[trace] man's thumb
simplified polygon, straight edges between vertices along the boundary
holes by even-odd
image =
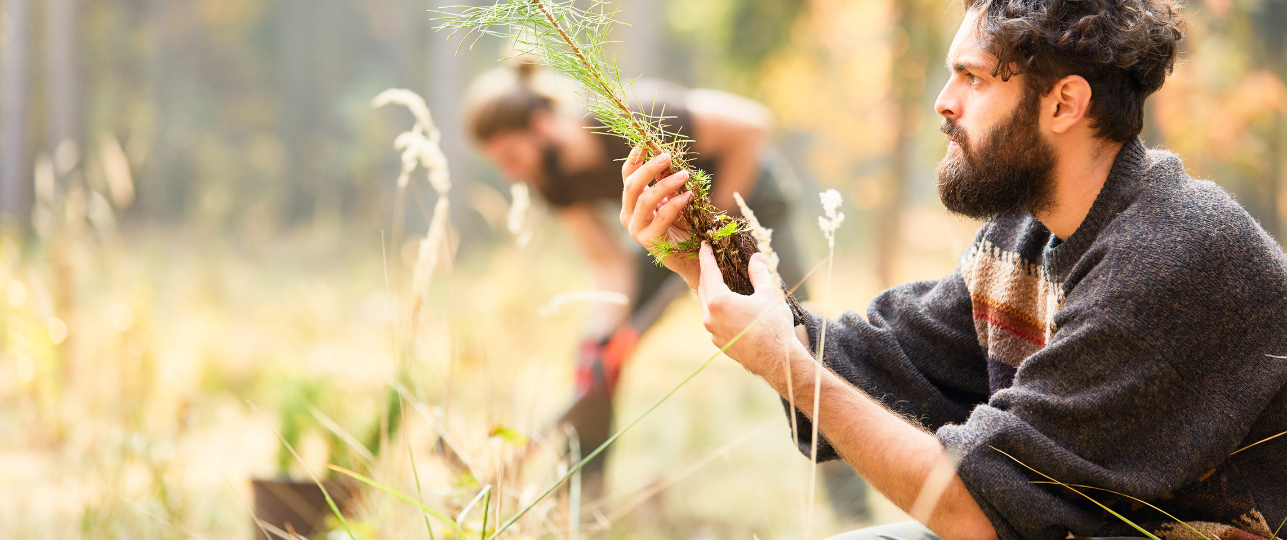
[[[748,276],[756,293],[764,291],[776,286],[766,262],[763,253],[754,253],[750,259],[748,269]]]

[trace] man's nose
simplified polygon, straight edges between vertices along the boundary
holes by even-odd
[[[938,96],[935,103],[935,109],[937,113],[947,119],[955,120],[959,118],[960,112],[960,104],[953,94],[950,80],[944,87]]]

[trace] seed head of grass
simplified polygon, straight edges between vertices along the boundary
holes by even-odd
[[[403,168],[398,180],[399,187],[406,187],[411,174],[419,164],[426,168],[430,184],[441,197],[449,191],[451,186],[446,157],[440,148],[441,136],[423,99],[412,91],[401,89],[388,89],[372,100],[372,106],[377,108],[389,104],[398,104],[407,107],[416,119],[416,123],[410,130],[399,135],[395,140],[394,147],[402,152]]]
[[[449,224],[449,194],[451,183],[447,158],[441,149],[441,136],[422,97],[411,91],[403,89],[390,89],[382,92],[372,100],[372,106],[377,108],[389,104],[397,104],[408,108],[417,121],[411,130],[402,133],[395,139],[394,147],[402,152],[402,169],[398,179],[399,190],[405,188],[412,174],[418,166],[423,166],[428,172],[428,181],[437,193],[438,197],[427,235],[421,242],[417,259],[412,273],[413,319],[418,311],[424,294],[428,289],[433,270],[437,265],[441,255],[448,252],[447,231]]]
[[[830,189],[819,194],[824,213],[824,216],[819,216],[819,226],[828,242],[830,248],[834,249],[834,236],[835,232],[844,221],[845,215],[837,210],[843,202],[841,194],[836,189]]]
[[[734,192],[734,198],[747,222],[748,227],[757,244],[759,251],[763,254],[765,262],[775,284],[781,282],[778,270],[779,258],[771,247],[772,230],[762,226],[751,209],[745,202],[740,193]]]

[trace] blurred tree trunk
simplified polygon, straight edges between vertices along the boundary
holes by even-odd
[[[622,60],[621,65],[623,76],[628,81],[637,76],[654,77],[659,76],[658,67],[659,51],[663,50],[664,45],[661,41],[664,23],[661,3],[657,0],[633,0],[628,3],[617,4],[622,8],[620,19],[630,25],[615,25],[615,30],[621,43],[612,44],[616,46],[614,53]]]
[[[47,117],[46,148],[52,155],[58,147],[68,141],[74,144],[77,152],[85,147],[81,144],[80,87],[78,50],[80,35],[78,31],[78,0],[46,0],[46,74]],[[66,181],[67,169],[58,170],[60,180]],[[58,163],[74,167],[76,162]]]
[[[1281,82],[1287,84],[1287,0],[1268,0],[1261,3],[1260,9],[1264,11],[1255,18],[1260,23],[1264,54],[1263,59],[1264,65],[1268,66]],[[1277,223],[1268,231],[1281,241],[1284,232],[1282,222],[1284,209],[1282,204],[1284,184],[1287,183],[1287,110],[1280,109],[1276,116],[1268,143],[1270,152],[1269,171],[1271,187],[1270,196],[1273,206],[1273,213]]]
[[[1287,113],[1279,111],[1275,116],[1267,143],[1268,152],[1267,177],[1269,198],[1272,202],[1272,214],[1275,219],[1272,224],[1262,224],[1267,231],[1282,244],[1283,240],[1282,213],[1283,186],[1287,176]]]
[[[0,36],[0,119],[0,227],[12,223],[22,230],[31,230],[32,182],[28,143],[28,124],[31,23],[31,0],[4,0],[2,20],[7,23]]]
[[[156,109],[158,118],[147,143],[149,158],[139,179],[137,196],[142,211],[155,219],[178,221],[186,217],[187,203],[196,183],[195,171],[186,158],[192,154],[193,133],[187,104],[195,90],[191,75],[201,64],[200,52],[196,42],[200,27],[195,22],[197,15],[191,3],[162,0],[147,0],[145,9],[146,65],[144,69],[148,99]]]
[[[281,28],[278,64],[281,139],[285,142],[288,154],[285,178],[287,185],[285,191],[287,200],[282,205],[290,221],[300,221],[316,214],[322,190],[318,189],[326,177],[317,148],[322,138],[318,123],[324,115],[322,110],[329,105],[324,99],[323,76],[324,64],[337,59],[321,59],[318,54],[323,47],[322,41],[336,40],[335,29],[322,26],[325,7],[306,0],[286,0],[278,4],[282,10],[281,20],[290,22]],[[319,31],[324,28],[327,34],[324,38]]]
[[[469,182],[476,181],[476,171],[469,148],[469,138],[464,128],[463,104],[466,89],[477,71],[495,69],[503,64],[496,62],[497,55],[457,53],[460,36],[450,41],[446,32],[436,32],[430,38],[428,91],[425,99],[442,134],[442,149],[449,162],[453,185],[449,193],[454,231],[462,235],[457,244],[466,249],[486,245],[485,222],[475,213],[466,214],[465,210],[471,207],[467,199]],[[465,5],[479,5],[480,0],[467,0],[456,4]],[[471,69],[470,60],[479,63],[480,70]],[[435,196],[431,189],[424,189],[424,193],[431,197]],[[471,224],[462,223],[461,219],[469,219]],[[431,199],[425,202],[432,205],[435,201]]]
[[[877,250],[876,265],[877,275],[881,288],[887,288],[895,285],[894,266],[898,254],[899,233],[901,229],[901,216],[905,203],[907,188],[910,181],[911,157],[915,142],[916,130],[911,126],[919,101],[912,96],[906,87],[897,87],[896,111],[897,138],[891,159],[887,189],[883,191],[883,201],[877,212]],[[893,64],[898,67],[899,62]]]
[[[891,47],[896,57],[890,66],[891,98],[896,108],[896,141],[890,161],[889,174],[881,205],[877,210],[876,268],[878,280],[883,288],[895,285],[894,266],[899,248],[902,213],[905,207],[908,189],[912,180],[917,139],[924,117],[922,100],[925,89],[926,73],[931,55],[938,53],[940,47],[935,9],[924,5],[924,0],[895,0],[898,15],[891,40]]]
[[[1272,116],[1264,127],[1265,161],[1257,186],[1252,187],[1253,197],[1244,203],[1267,231],[1281,242],[1283,227],[1282,205],[1284,176],[1287,172],[1287,151],[1285,147],[1287,113],[1280,110],[1269,112]],[[1282,82],[1287,82],[1287,0],[1265,0],[1254,5],[1247,14],[1251,22],[1251,39],[1250,56],[1255,64],[1266,68]]]

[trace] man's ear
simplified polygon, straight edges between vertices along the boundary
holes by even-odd
[[[1078,75],[1070,75],[1056,82],[1047,97],[1054,100],[1055,108],[1052,115],[1050,127],[1053,133],[1060,134],[1065,133],[1079,122],[1084,119],[1089,109],[1092,97],[1092,91],[1088,82],[1082,77]]]

